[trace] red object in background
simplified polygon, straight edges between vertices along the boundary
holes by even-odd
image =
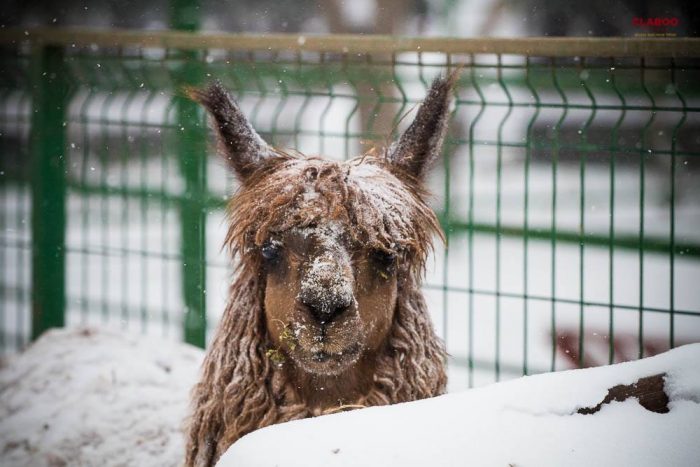
[[[605,331],[599,332],[592,330],[586,330],[583,351],[583,359],[579,360],[579,338],[578,329],[562,329],[557,331],[556,335],[557,351],[567,364],[569,368],[585,368],[605,365],[609,363],[609,350],[610,340]],[[640,358],[639,347],[639,339],[637,335],[629,333],[615,334],[613,341],[614,358],[612,363],[617,363],[634,360]],[[662,353],[670,349],[668,337],[644,337],[642,344],[643,350],[641,356],[648,357]],[[678,346],[690,343],[676,341],[674,345]]]

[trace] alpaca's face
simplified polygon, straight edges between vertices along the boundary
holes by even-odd
[[[437,225],[434,215],[425,202],[415,180],[395,173],[384,158],[371,155],[344,162],[279,155],[270,159],[247,182],[231,202],[231,227],[229,235],[248,266],[257,270],[262,293],[266,328],[276,360],[289,359],[301,370],[314,374],[339,374],[363,357],[377,353],[385,342],[395,314],[399,280],[421,269],[432,231]]]
[[[274,235],[263,245],[260,252],[266,271],[265,298],[264,302],[267,328],[273,342],[304,371],[319,374],[338,374],[363,356],[377,351],[390,329],[396,305],[397,285],[396,275],[397,259],[395,254],[354,244],[350,239],[350,233],[354,226],[349,223],[330,222],[303,228],[297,228]]]
[[[321,374],[338,374],[361,358],[377,352],[387,336],[393,320],[397,295],[397,276],[406,269],[406,245],[415,239],[412,211],[428,211],[408,185],[370,157],[368,163],[361,159],[340,163],[313,158],[279,161],[273,171],[247,188],[244,200],[259,209],[245,209],[249,216],[275,219],[254,247],[264,273],[264,305],[267,329],[274,346],[295,362],[304,371]],[[270,213],[269,206],[276,206],[274,215]]]

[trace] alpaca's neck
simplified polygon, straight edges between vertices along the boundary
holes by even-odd
[[[342,405],[355,404],[366,396],[371,391],[376,364],[375,356],[363,356],[359,361],[344,372],[336,375],[323,375],[307,373],[297,368],[289,369],[287,376],[297,396],[313,411],[321,412],[334,409]]]

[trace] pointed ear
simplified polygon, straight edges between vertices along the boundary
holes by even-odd
[[[392,164],[420,180],[424,177],[431,165],[439,156],[448,126],[449,116],[454,84],[458,78],[460,70],[456,70],[447,77],[439,77],[435,79],[425,99],[421,105],[414,120],[398,141],[394,142],[389,149],[389,158]]]
[[[230,168],[243,180],[250,176],[264,159],[271,156],[274,152],[252,127],[230,95],[218,81],[203,89],[190,88],[186,90],[189,97],[206,108],[212,118],[225,159]]]

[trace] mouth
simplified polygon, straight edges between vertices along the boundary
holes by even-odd
[[[358,360],[360,356],[360,344],[355,344],[341,351],[331,351],[326,348],[320,348],[316,347],[309,351],[300,350],[296,355],[295,359],[301,368],[310,373],[331,375],[340,373],[346,369]]]
[[[322,363],[332,361],[337,361],[339,362],[345,359],[351,359],[355,357],[359,352],[359,344],[355,344],[345,350],[335,353],[323,350],[312,351],[311,356],[311,360],[318,363]]]
[[[313,361],[318,362],[325,362],[331,359],[333,355],[324,351],[318,351],[320,352],[313,353],[311,357]]]
[[[348,369],[352,365],[358,361],[363,352],[364,337],[355,317],[347,317],[341,320],[324,325],[301,319],[288,325],[290,338],[288,342],[281,339],[286,346],[287,354],[304,372],[312,374],[337,375]],[[294,345],[289,345],[290,341]]]

